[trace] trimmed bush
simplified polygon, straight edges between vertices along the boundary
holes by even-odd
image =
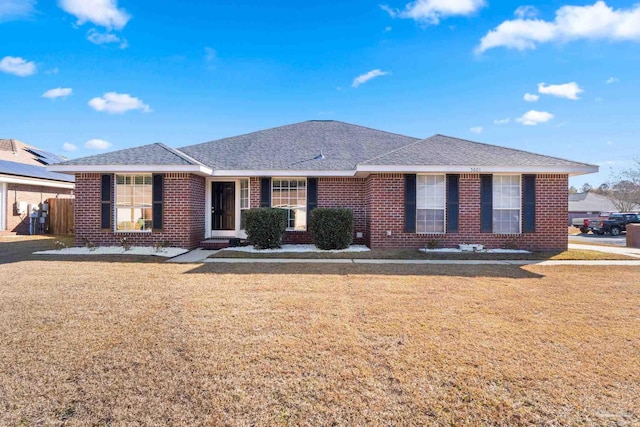
[[[283,238],[287,224],[287,210],[276,208],[254,208],[244,211],[245,228],[249,241],[254,245],[256,249],[273,249],[281,247]]]
[[[353,240],[354,224],[352,210],[345,208],[317,208],[312,210],[310,214],[309,227],[314,244],[319,248],[324,250],[343,249],[349,247]]]

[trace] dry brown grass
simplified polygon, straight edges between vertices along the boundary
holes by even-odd
[[[422,259],[429,260],[638,260],[626,255],[584,250],[571,249],[566,251],[556,252],[510,253],[487,253],[483,252],[453,253],[422,252],[416,249],[376,249],[366,252],[341,252],[337,253],[325,252],[287,253],[251,253],[228,249],[211,254],[210,258],[274,258],[297,259],[401,259],[418,260]]]
[[[5,258],[4,239],[0,250],[0,425],[546,425],[638,425],[640,421],[640,327],[640,267],[399,266],[339,265],[180,265],[145,263],[53,260],[49,258]],[[13,253],[20,254],[20,242],[14,242]]]

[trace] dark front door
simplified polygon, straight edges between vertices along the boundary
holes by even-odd
[[[235,230],[235,182],[212,182],[212,205],[211,209],[212,219],[212,230]]]

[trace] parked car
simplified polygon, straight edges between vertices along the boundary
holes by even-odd
[[[602,221],[608,219],[610,212],[601,212],[599,216],[597,217],[576,218],[572,219],[571,225],[576,228],[580,229],[581,233],[587,233],[594,227]]]
[[[626,225],[632,223],[640,223],[640,214],[632,213],[618,213],[616,214],[612,214],[605,220],[599,221],[595,221],[589,225],[592,232],[595,234],[601,235],[607,233],[611,234],[613,236],[617,236],[626,231]]]

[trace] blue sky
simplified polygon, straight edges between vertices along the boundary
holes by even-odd
[[[439,133],[601,165],[601,173],[571,179],[575,186],[605,182],[612,171],[631,166],[631,160],[640,156],[639,131],[640,7],[629,1],[558,1],[517,3],[486,0],[328,1],[306,4],[288,1],[264,2],[232,2],[192,1],[136,2],[129,0],[0,0],[0,138],[13,138],[71,158],[160,141],[176,147],[310,119],[334,119],[418,137]]]

